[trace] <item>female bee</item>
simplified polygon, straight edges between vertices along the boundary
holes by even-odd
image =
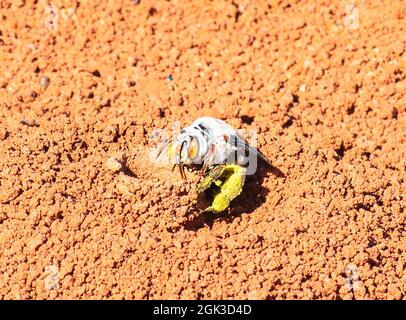
[[[185,179],[184,166],[192,164],[203,164],[203,172],[213,165],[224,164],[234,164],[242,166],[250,165],[254,161],[256,162],[258,157],[262,159],[270,165],[270,162],[260,151],[250,145],[229,125],[225,122],[221,120],[209,117],[201,117],[196,120],[189,126],[185,127],[177,137],[167,143],[158,155],[158,156],[167,145],[168,147],[168,155],[174,159],[174,164],[179,167],[182,177]]]

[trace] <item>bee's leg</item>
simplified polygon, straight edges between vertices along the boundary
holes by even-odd
[[[187,178],[186,173],[184,165],[182,168],[184,179],[187,183]]]
[[[226,194],[225,194],[220,191],[215,191],[213,200],[212,205],[205,209],[204,211],[207,212],[212,212],[219,213],[225,210],[229,207],[230,203],[230,199],[228,198]]]
[[[209,150],[207,154],[202,157],[203,166],[202,167],[201,171],[204,175],[214,163],[215,151],[215,144],[211,144],[209,148]]]
[[[205,175],[209,168],[209,165],[206,163],[204,163],[199,173],[201,176]]]
[[[183,168],[181,164],[178,166],[180,175],[182,179],[183,181],[184,179],[184,177]]]
[[[178,167],[180,172],[181,177],[183,180],[187,180],[186,177],[184,170],[184,168],[182,164],[177,164],[175,163],[172,168],[172,171],[174,171],[175,167]]]

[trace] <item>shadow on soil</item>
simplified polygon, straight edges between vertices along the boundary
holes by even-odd
[[[241,194],[236,199],[232,201],[229,209],[221,213],[203,212],[196,208],[189,214],[194,217],[183,224],[184,228],[187,230],[196,231],[205,226],[212,227],[215,221],[225,221],[228,223],[232,222],[235,218],[240,216],[244,213],[249,214],[259,207],[264,203],[269,192],[269,189],[263,186],[264,178],[272,174],[280,178],[286,178],[285,174],[278,168],[265,164],[260,164],[255,175],[246,176],[246,181]]]

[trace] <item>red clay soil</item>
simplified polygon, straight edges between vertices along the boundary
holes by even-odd
[[[401,0],[343,2],[339,1],[141,1],[63,1],[5,0],[0,7],[0,299],[104,298],[109,299],[219,299],[244,298],[252,299],[406,299],[406,3]],[[236,128],[257,129],[260,149],[286,177],[260,166],[256,175],[248,178],[243,194],[233,202],[231,211],[219,215],[193,212],[195,174],[189,171],[187,183],[169,166],[152,164],[148,155],[154,143],[150,138],[156,128],[171,128],[174,120],[185,126],[203,114],[223,119]],[[115,159],[126,159],[126,166],[117,172]]]

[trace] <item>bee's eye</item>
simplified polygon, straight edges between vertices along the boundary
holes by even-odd
[[[193,159],[192,160],[196,158],[198,154],[199,150],[199,146],[198,142],[196,138],[192,138],[190,143],[188,153],[189,159]]]
[[[178,143],[175,150],[176,154],[179,158],[183,159],[187,157],[187,149],[184,147],[187,146],[187,142],[186,140],[182,140],[184,141]]]

